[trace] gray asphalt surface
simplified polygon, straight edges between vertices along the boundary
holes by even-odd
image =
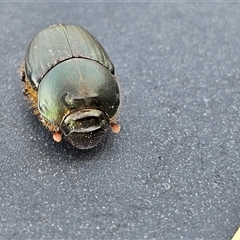
[[[1,111],[0,116],[0,239],[197,239],[230,239],[240,223],[240,161],[239,157],[240,107],[240,3],[81,3],[29,3],[2,3],[0,5],[0,107]],[[22,85],[17,72],[31,38],[43,28],[58,22],[81,25],[93,34],[104,46],[115,66],[121,87],[122,105],[119,121],[123,129],[118,135],[110,134],[106,140],[95,149],[84,151],[77,150],[67,143],[54,143],[51,134],[40,124],[22,95]]]

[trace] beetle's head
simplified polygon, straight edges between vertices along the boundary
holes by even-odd
[[[39,85],[38,92],[38,109],[41,116],[48,124],[56,126],[56,130],[53,135],[54,140],[58,142],[61,141],[62,137],[66,138],[70,143],[78,148],[83,149],[91,148],[97,145],[106,134],[108,126],[112,124],[108,122],[113,119],[116,113],[120,103],[119,88],[115,77],[110,71],[100,64],[92,60],[77,58],[72,58],[56,65],[44,76]]]
[[[109,125],[109,121],[107,115],[102,111],[98,109],[81,109],[83,110],[76,111],[69,114],[64,118],[61,124],[60,129],[62,133],[69,142],[76,147],[82,149],[87,149],[95,147],[105,136],[107,132]]]

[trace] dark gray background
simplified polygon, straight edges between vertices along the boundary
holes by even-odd
[[[49,3],[14,3],[0,3],[0,129],[1,133],[0,146],[0,239],[225,239],[230,239],[240,223],[240,163],[239,156],[240,138],[240,4],[236,3]],[[58,22],[82,25],[92,33],[104,46],[115,66],[117,75],[120,80],[122,101],[121,114],[119,120],[123,130],[117,135],[111,134],[99,147],[86,151],[77,150],[65,142],[58,144],[53,142],[51,134],[40,124],[22,95],[22,84],[17,73],[20,63],[33,36],[43,28]]]

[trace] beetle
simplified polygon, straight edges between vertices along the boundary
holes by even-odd
[[[24,84],[24,92],[34,109],[34,112],[53,135],[53,139],[59,143],[64,138],[74,146],[80,149],[88,149],[97,146],[106,135],[110,127],[114,133],[120,132],[120,125],[117,124],[116,118],[120,102],[120,93],[118,83],[116,79],[114,67],[108,55],[102,45],[87,30],[82,27],[74,25],[55,24],[37,33],[30,43],[27,50],[21,69],[21,78]]]

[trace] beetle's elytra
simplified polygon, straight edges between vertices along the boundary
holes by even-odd
[[[71,25],[56,24],[39,32],[32,40],[28,48],[21,71],[21,76],[24,83],[24,92],[30,101],[36,113],[44,125],[52,132],[54,140],[59,142],[64,138],[77,148],[84,149],[95,147],[104,137],[109,127],[116,133],[120,131],[120,126],[116,122],[116,116],[120,101],[119,87],[114,74],[114,67],[109,57],[104,49],[98,41],[87,31],[82,27]]]

